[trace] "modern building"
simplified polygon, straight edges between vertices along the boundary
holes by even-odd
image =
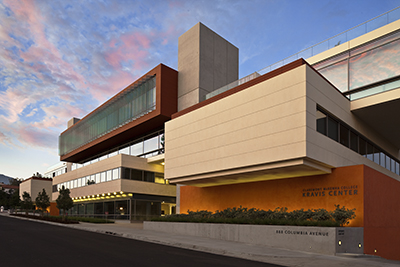
[[[174,213],[190,210],[207,210],[212,211],[241,206],[250,208],[269,209],[284,207],[290,209],[334,209],[336,204],[356,211],[356,218],[350,222],[349,227],[364,227],[363,253],[400,260],[400,124],[396,122],[400,109],[400,20],[396,9],[269,67],[238,80],[238,49],[205,26],[199,23],[179,38],[178,72],[161,64],[82,119],[72,121],[69,128],[61,134],[59,143],[61,160],[74,163],[70,172],[53,177],[53,199],[58,195],[57,190],[63,185],[70,188],[75,201],[74,213],[91,214],[109,213],[118,218],[140,219],[146,216]]]
[[[50,199],[50,206],[48,209],[49,214],[55,216],[59,214],[59,211],[56,206],[55,199],[52,199],[52,187],[53,179],[51,178],[40,177],[36,176],[33,176],[27,179],[26,179],[20,183],[19,188],[19,195],[21,200],[23,199],[22,196],[24,192],[25,192],[29,193],[31,197],[33,202],[35,202],[35,200],[39,193],[41,193],[44,188],[46,192],[49,195]]]
[[[73,164],[66,167],[65,172],[60,174],[53,171],[54,179],[52,191],[53,199],[57,198],[59,189],[63,186],[70,189],[70,194],[76,204],[69,214],[73,215],[103,217],[122,219],[139,220],[163,214],[175,213],[176,197],[176,190],[175,185],[170,185],[164,178],[164,124],[177,110],[177,72],[167,66],[160,64],[82,119],[73,118],[68,123],[68,129],[61,134],[59,140],[60,160]]]

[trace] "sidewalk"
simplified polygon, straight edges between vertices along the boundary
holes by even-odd
[[[362,267],[366,266],[387,267],[400,267],[400,261],[391,261],[372,256],[352,257],[351,255],[345,256],[332,256],[310,253],[247,244],[200,237],[177,235],[167,233],[143,230],[143,223],[130,223],[118,222],[114,224],[100,224],[84,223],[67,225],[56,223],[49,223],[66,227],[112,235],[171,246],[205,252],[222,255],[269,263],[277,264],[285,266],[319,266],[347,266]],[[4,215],[8,216],[8,213],[0,213],[0,215]]]

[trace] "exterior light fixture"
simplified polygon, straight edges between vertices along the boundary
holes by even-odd
[[[120,194],[123,194],[123,191],[120,191]]]
[[[102,195],[103,196],[105,196],[104,192]]]
[[[378,251],[375,249],[374,252],[375,253]]]
[[[97,194],[97,198],[98,197],[101,195]]]
[[[165,162],[162,162],[161,165],[165,165]]]
[[[118,193],[114,192],[114,196],[115,195]]]
[[[340,245],[341,247],[342,242],[340,239],[338,242],[339,247]]]
[[[92,198],[96,197],[94,196],[96,195],[92,195]]]
[[[129,195],[128,193],[128,196],[132,196],[134,195],[130,193]]]
[[[361,242],[360,244],[359,242],[358,247],[361,248],[362,246]]]
[[[107,194],[110,195],[110,193]]]

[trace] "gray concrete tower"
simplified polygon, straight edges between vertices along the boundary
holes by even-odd
[[[179,37],[178,52],[178,111],[182,110],[200,102],[205,100],[205,95],[217,89],[238,79],[238,48],[233,45],[201,23],[200,22]]]

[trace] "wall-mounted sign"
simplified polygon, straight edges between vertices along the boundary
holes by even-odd
[[[275,233],[277,234],[294,235],[301,235],[318,236],[328,236],[329,233],[324,231],[308,231],[290,230],[276,230]]]
[[[302,192],[302,197],[322,197],[329,196],[327,197],[346,196],[351,196],[358,195],[358,186],[356,185],[352,185],[350,186],[343,186],[323,187],[313,188],[303,189]]]

